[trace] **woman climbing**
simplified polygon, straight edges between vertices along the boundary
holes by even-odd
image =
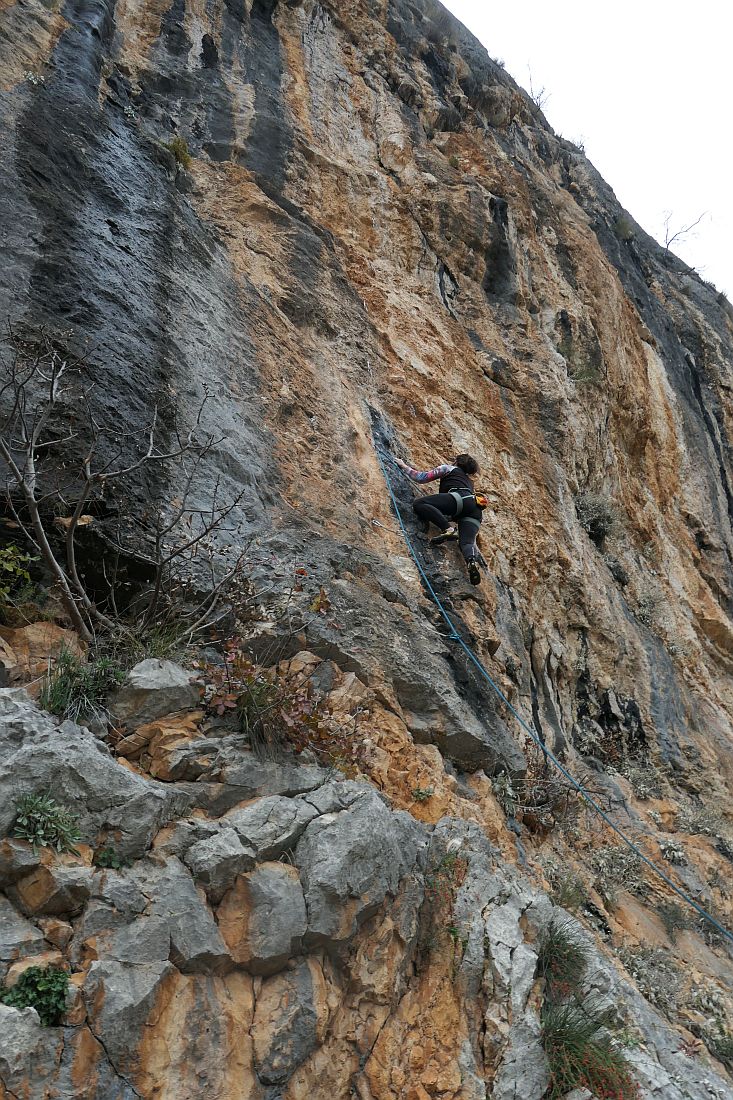
[[[480,470],[477,462],[470,454],[459,454],[453,464],[444,464],[428,470],[418,471],[396,457],[395,462],[410,479],[419,483],[431,482],[439,479],[439,493],[416,498],[413,502],[414,511],[420,519],[432,523],[440,529],[441,533],[430,540],[432,545],[437,545],[449,540],[458,540],[461,551],[467,563],[469,579],[473,585],[479,585],[481,578],[479,566],[480,556],[475,544],[482,518],[482,510],[487,500],[480,494],[476,494],[472,479]]]

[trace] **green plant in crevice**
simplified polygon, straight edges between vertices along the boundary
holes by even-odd
[[[105,845],[95,850],[93,858],[94,865],[104,869],[120,870],[129,866],[129,861],[118,855],[115,849],[112,845]]]
[[[69,981],[68,972],[53,966],[43,967],[33,966],[22,973],[15,984],[10,988],[0,992],[0,1003],[20,1009],[31,1007],[38,1013],[42,1027],[59,1026],[65,1012]]]
[[[575,1004],[552,1004],[544,1008],[541,1019],[541,1040],[550,1068],[550,1083],[546,1094],[547,1100],[558,1100],[576,1089],[587,1089],[599,1100],[638,1100],[640,1091],[620,1046],[608,1030],[610,1022],[608,1014],[589,1011]]]
[[[186,169],[190,166],[192,159],[186,140],[177,134],[168,144],[167,148],[173,155],[177,163]]]
[[[446,945],[446,938],[451,950],[453,973],[460,963],[467,941],[465,934],[456,924],[454,916],[454,905],[457,893],[464,881],[468,870],[468,860],[457,850],[445,850],[434,855],[425,874],[425,889],[423,906],[420,915],[421,947],[428,953]]]
[[[42,846],[51,847],[60,852],[70,852],[78,856],[75,846],[81,838],[76,817],[69,811],[60,805],[47,793],[22,795],[16,802],[16,817],[12,836],[30,842],[35,850]]]
[[[589,491],[583,491],[575,499],[576,514],[581,525],[597,548],[602,549],[605,539],[615,531],[618,526],[618,517],[615,507],[609,498],[597,493]]]
[[[104,702],[107,697],[124,679],[124,673],[113,657],[101,655],[91,660],[85,661],[67,649],[62,649],[53,668],[49,671],[39,697],[39,704],[51,713],[63,718],[78,721],[83,718],[105,714]]]
[[[412,789],[411,794],[414,800],[418,802],[424,802],[430,799],[434,795],[434,790],[433,786],[423,787],[418,786]]]

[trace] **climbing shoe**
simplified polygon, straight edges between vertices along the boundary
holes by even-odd
[[[473,559],[468,562],[468,573],[471,584],[475,586],[480,583],[481,579],[479,564],[477,559]]]
[[[431,545],[436,546],[450,540],[456,540],[458,537],[458,533],[456,527],[451,527],[435,537],[431,538],[430,543]]]

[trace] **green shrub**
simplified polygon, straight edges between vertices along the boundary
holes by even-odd
[[[31,579],[27,567],[33,559],[29,554],[23,553],[15,544],[11,544],[0,549],[0,609],[6,604],[13,593],[23,586],[30,584]]]
[[[167,147],[174,157],[177,163],[186,169],[190,166],[192,159],[186,140],[179,136],[175,136],[167,146]]]
[[[642,876],[643,868],[641,857],[627,847],[610,845],[598,848],[592,853],[591,864],[596,874],[595,887],[609,905],[615,905],[617,890],[621,888],[638,895],[645,891],[646,883]]]
[[[0,993],[0,1000],[3,1004],[20,1009],[31,1007],[38,1013],[42,1026],[46,1027],[59,1025],[65,1012],[69,980],[67,972],[59,968],[51,966],[44,968],[34,966],[23,972],[13,987]]]
[[[418,786],[418,787],[413,788],[411,793],[414,800],[418,802],[424,802],[430,799],[434,793],[434,788],[430,786],[423,788]]]
[[[67,851],[78,855],[75,846],[81,836],[75,816],[56,802],[48,793],[23,795],[16,802],[16,819],[13,832],[15,837],[29,841],[35,849],[43,846],[54,847],[58,852]]]
[[[558,1100],[575,1089],[587,1088],[598,1100],[635,1100],[641,1095],[625,1057],[608,1031],[609,1019],[607,1015],[589,1012],[576,1005],[551,1005],[543,1010],[541,1025],[542,1043],[550,1066],[550,1085],[546,1095],[549,1100]]]
[[[537,965],[537,973],[545,979],[548,999],[555,1000],[562,999],[570,995],[580,987],[587,968],[589,953],[587,946],[581,941],[567,920],[553,918],[540,940]]]
[[[635,238],[635,231],[633,223],[629,216],[622,212],[616,219],[614,223],[614,232],[619,239],[624,242],[629,242]]]
[[[678,830],[691,834],[698,834],[716,837],[720,834],[723,824],[722,817],[716,809],[699,804],[690,803],[681,807],[676,815],[675,824]]]
[[[39,697],[40,706],[62,718],[77,721],[85,717],[91,717],[106,713],[103,705],[105,698],[124,680],[124,673],[113,658],[101,656],[86,662],[66,649],[62,649],[54,667],[47,677]]]

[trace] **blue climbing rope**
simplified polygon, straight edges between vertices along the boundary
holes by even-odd
[[[682,899],[726,938],[733,943],[733,935],[699,904],[675,884],[670,877],[649,858],[638,847],[612,820],[580,782],[576,780],[511,704],[479,659],[459,634],[453,621],[440,600],[423,567],[403,520],[387,469],[378,445],[375,449],[396,516],[405,541],[427,590],[450,630],[448,640],[456,641],[484,679],[533,741],[537,744],[544,754],[593,810],[623,842],[633,852]]]

